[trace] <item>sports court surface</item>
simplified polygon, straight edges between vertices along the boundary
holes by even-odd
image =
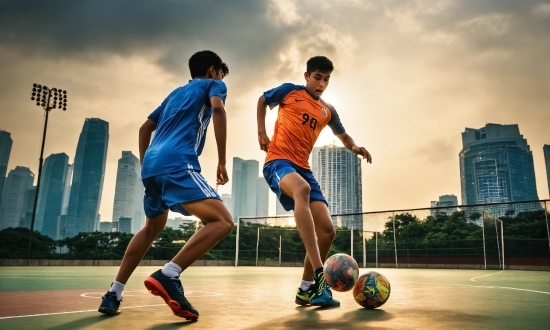
[[[390,281],[393,290],[386,304],[375,310],[365,310],[355,302],[351,292],[334,292],[335,298],[341,301],[341,306],[335,308],[301,307],[294,304],[294,297],[301,275],[301,268],[253,267],[190,267],[181,278],[188,298],[200,313],[199,321],[193,322],[176,317],[160,298],[147,293],[142,281],[159,267],[139,267],[127,284],[121,312],[118,316],[103,316],[96,311],[101,298],[116,274],[117,267],[1,267],[0,272],[0,329],[201,329],[478,329],[550,329],[550,272],[538,271],[379,269]],[[367,270],[361,269],[360,275]]]

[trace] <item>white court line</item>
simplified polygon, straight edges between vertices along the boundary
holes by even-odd
[[[185,296],[201,297],[223,296],[222,293],[194,290],[194,291],[185,292]],[[131,291],[125,290],[123,297],[136,296],[140,295],[143,296],[152,296],[149,292],[144,290],[136,291]],[[102,292],[89,292],[80,294],[81,297],[85,298],[89,298],[98,299],[100,298],[105,294]],[[139,293],[138,295],[134,294],[126,294],[131,292],[134,293]]]
[[[550,292],[541,291],[525,289],[516,288],[512,287],[492,286],[480,286],[476,285],[460,284],[443,284],[441,285],[458,286],[464,286],[475,287],[493,289],[507,289],[511,290],[524,291],[529,292],[546,294],[550,295]]]
[[[44,316],[57,315],[72,314],[76,313],[93,312],[97,312],[97,308],[92,310],[82,310],[78,311],[60,312],[53,313],[35,314],[26,315],[14,316],[0,317],[0,320],[7,319],[22,318],[33,317]],[[162,306],[166,306],[166,304],[155,304],[153,305],[132,306],[128,307],[120,307],[120,309],[127,309],[138,308],[151,307]]]
[[[474,282],[478,282],[474,280],[476,279],[486,277],[497,274],[503,272],[501,271],[498,272],[489,274],[481,276],[471,278],[470,280]]]

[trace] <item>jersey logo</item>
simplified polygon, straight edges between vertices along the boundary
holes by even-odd
[[[322,113],[325,118],[326,118],[328,113],[328,109],[324,107],[322,107],[321,110]]]

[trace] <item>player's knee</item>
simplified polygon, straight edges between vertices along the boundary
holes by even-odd
[[[234,225],[233,219],[230,217],[224,217],[222,220],[223,227],[222,225],[225,235],[229,235],[233,229]]]
[[[303,183],[305,184],[300,184],[299,186],[295,188],[294,193],[294,199],[295,201],[299,199],[307,201],[309,201],[310,191],[311,193],[311,187],[307,184]]]
[[[322,233],[322,240],[325,242],[332,242],[336,234],[335,230],[333,227],[325,229]]]

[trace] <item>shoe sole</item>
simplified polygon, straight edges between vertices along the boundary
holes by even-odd
[[[188,320],[198,320],[198,315],[186,310],[181,309],[180,304],[176,301],[171,299],[169,295],[163,287],[158,281],[151,277],[149,277],[144,281],[144,285],[150,293],[156,296],[160,296],[171,309],[175,316],[184,318]]]
[[[321,302],[311,302],[312,307],[313,306],[322,307],[335,307],[340,306],[340,303],[336,304],[325,301]],[[332,298],[331,300],[333,300]]]
[[[295,303],[298,305],[303,306],[307,306],[311,304],[308,302],[295,300]]]
[[[114,312],[112,310],[105,308],[100,307],[99,309],[98,307],[98,312],[99,312],[106,315],[116,315],[120,313],[119,309]]]

